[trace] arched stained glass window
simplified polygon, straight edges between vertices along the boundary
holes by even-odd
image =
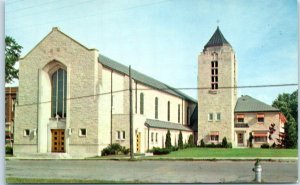
[[[66,107],[67,107],[66,103],[67,97],[66,99],[67,93],[67,75],[66,71],[60,68],[55,72],[52,75],[52,88],[51,109],[51,113],[52,117],[56,117],[56,115],[60,116],[61,118],[65,118],[66,116]]]

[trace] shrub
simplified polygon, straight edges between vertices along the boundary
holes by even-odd
[[[123,147],[119,144],[118,143],[114,143],[114,144],[107,145],[109,146],[105,148],[101,151],[101,155],[104,156],[110,155],[123,154],[127,155],[128,154],[130,150],[125,148],[126,147]]]
[[[191,134],[188,139],[188,146],[190,147],[194,147],[195,146],[194,141],[194,136]]]
[[[222,147],[227,148],[227,143],[228,145],[227,140],[225,136],[222,140]]]
[[[171,135],[169,130],[168,129],[166,136],[165,147],[167,148],[171,148],[172,147],[171,142]]]
[[[165,148],[153,147],[153,149],[149,151],[153,152],[154,155],[162,155],[169,154],[171,151],[171,149]]]
[[[5,148],[6,154],[11,154],[12,156],[13,152],[13,148],[10,146],[6,146]]]
[[[183,149],[183,143],[182,132],[180,131],[178,139],[178,147],[179,149]]]
[[[261,148],[270,148],[269,144],[267,143],[265,143],[261,145]]]
[[[230,143],[227,143],[226,148],[232,148],[232,143],[228,142]]]
[[[275,141],[271,146],[271,148],[276,148],[276,146]]]
[[[200,147],[205,147],[205,144],[203,139],[201,139],[200,143]]]

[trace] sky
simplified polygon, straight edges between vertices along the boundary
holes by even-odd
[[[279,84],[298,84],[298,37],[297,0],[291,0],[186,0],[6,0],[5,5],[5,35],[12,36],[23,48],[21,55],[25,55],[55,27],[59,27],[60,30],[89,48],[97,48],[101,54],[106,56],[143,73],[175,88],[197,88],[198,56],[218,26],[226,39],[234,49],[238,63],[238,86],[268,85]],[[280,93],[292,93],[298,86],[282,87],[242,88],[238,90],[239,95],[249,95],[270,105]],[[197,100],[197,90],[182,90],[184,92]],[[15,82],[7,86],[16,86],[19,82]]]

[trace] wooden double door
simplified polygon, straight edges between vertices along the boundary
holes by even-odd
[[[51,130],[52,138],[52,142],[51,151],[54,152],[65,152],[65,145],[64,147],[65,139],[65,130],[61,129],[53,129]]]

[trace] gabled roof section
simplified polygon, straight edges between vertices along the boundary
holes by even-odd
[[[279,109],[273,107],[258,100],[247,95],[243,96],[240,96],[242,97],[238,98],[235,108],[235,113],[248,112],[279,112]]]
[[[218,26],[215,32],[208,42],[204,47],[204,48],[218,46],[228,45],[231,46],[227,40],[225,38],[221,32]]]
[[[65,36],[73,41],[79,45],[87,50],[98,50],[93,48],[92,49],[88,48],[68,35],[63,32],[57,27],[53,27],[50,33],[49,33],[33,48],[24,56],[20,58],[21,60],[25,58],[36,48],[48,37],[52,34],[52,33],[57,32]]]
[[[172,130],[190,131],[193,131],[187,126],[186,126],[176,123],[169,122],[157,120],[150,119],[146,119],[145,125],[148,127],[155,128],[167,129]]]
[[[180,91],[173,88],[157,80],[143,74],[137,71],[132,69],[132,78],[136,81],[140,83],[165,92],[195,103],[197,103],[197,101],[189,96],[185,94]],[[117,62],[105,56],[100,54],[98,60],[101,64],[109,68],[119,72],[123,74],[129,75],[129,67],[128,67]]]

